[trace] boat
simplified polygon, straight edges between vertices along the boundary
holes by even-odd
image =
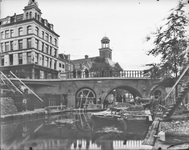
[[[152,119],[151,114],[149,110],[132,111],[128,111],[128,109],[124,107],[114,107],[110,108],[104,111],[95,113],[92,113],[92,117],[90,118],[95,119],[96,119],[104,121],[113,120],[111,121],[122,120],[147,120],[152,121]]]
[[[104,119],[106,120],[104,121],[115,121],[121,119],[122,119],[121,112],[122,109],[118,110],[113,110],[109,108],[107,110],[99,112],[93,113],[91,113],[91,119],[105,120]]]

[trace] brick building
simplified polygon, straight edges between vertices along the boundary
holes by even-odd
[[[8,16],[5,18],[0,19],[0,36],[1,40],[0,45],[0,69],[5,73],[11,71],[21,78],[41,79],[54,78],[58,78],[58,74],[59,70],[64,71],[65,61],[60,60],[58,53],[58,40],[59,36],[54,30],[54,26],[41,16],[42,13],[38,6],[37,2],[34,0],[29,0],[28,5],[23,8],[24,14],[16,14],[16,13],[12,16]]]

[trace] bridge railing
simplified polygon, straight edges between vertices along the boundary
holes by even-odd
[[[107,77],[111,77],[128,78],[142,78],[149,77],[144,74],[144,71],[138,70],[132,70],[116,71],[108,71],[105,70],[101,71],[91,71],[93,72],[85,71],[76,71],[70,72],[67,74],[67,78],[90,78]]]

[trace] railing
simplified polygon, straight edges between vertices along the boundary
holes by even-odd
[[[128,78],[144,78],[149,76],[145,76],[144,71],[136,70],[132,70],[116,71],[109,71],[103,70],[105,71],[95,71],[91,72],[87,71],[75,71],[67,73],[64,74],[66,74],[68,78],[92,78],[107,77],[111,77]]]
[[[180,76],[171,89],[165,98],[165,102],[168,98],[168,96],[169,98],[171,94],[175,88],[181,80],[185,74],[187,72],[189,68],[189,64],[188,64]]]

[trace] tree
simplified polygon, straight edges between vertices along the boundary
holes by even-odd
[[[153,72],[150,74],[154,76],[152,77],[173,77],[177,79],[184,65],[185,61],[185,55],[187,46],[187,42],[186,29],[188,25],[189,20],[184,9],[187,4],[182,1],[180,1],[177,7],[170,10],[170,15],[165,19],[166,23],[162,26],[158,27],[156,31],[146,38],[147,41],[152,40],[153,40],[154,48],[148,51],[148,55],[158,56],[162,57],[160,59],[160,63],[156,64],[148,64],[145,66],[150,66],[150,69],[146,70],[146,72]]]

